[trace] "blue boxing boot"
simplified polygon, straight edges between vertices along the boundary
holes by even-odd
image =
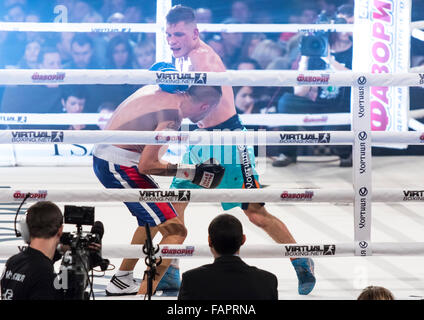
[[[306,295],[310,293],[313,289],[315,285],[316,281],[314,274],[314,263],[312,259],[308,258],[298,258],[291,261],[293,265],[297,275],[298,279],[298,293],[301,295]]]
[[[177,296],[181,285],[180,274],[179,268],[177,268],[171,265],[167,270],[157,286],[156,291],[162,291],[162,296]]]

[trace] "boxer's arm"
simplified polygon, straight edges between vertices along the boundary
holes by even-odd
[[[168,148],[168,145],[145,145],[140,158],[138,166],[138,169],[141,174],[151,175],[168,176],[175,176],[177,169],[177,165],[165,161],[160,158],[164,155]],[[155,131],[176,130],[177,125],[175,121],[166,121],[159,123]]]

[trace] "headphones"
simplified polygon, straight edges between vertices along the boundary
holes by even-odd
[[[15,233],[16,237],[22,237],[22,238],[28,245],[30,242],[30,237],[29,230],[26,219],[27,219],[27,215],[26,212],[24,217],[20,219],[19,224],[19,230],[18,232],[17,225],[17,217],[19,213],[21,208],[25,202],[31,195],[31,193],[27,193],[17,210],[14,221],[14,225]]]

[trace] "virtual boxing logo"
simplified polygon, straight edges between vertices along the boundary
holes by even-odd
[[[142,202],[165,202],[186,201],[190,201],[191,196],[191,192],[188,190],[172,190],[166,191],[157,190],[153,191],[139,191],[139,201]]]
[[[336,251],[336,245],[331,245],[295,245],[285,246],[285,249],[284,256],[318,256],[331,255],[335,255]]]
[[[33,142],[36,143],[63,142],[64,140],[64,131],[11,131],[12,137],[11,142],[16,143],[16,142],[25,143],[29,143]]]
[[[296,134],[280,134],[280,143],[329,143],[330,141],[331,137],[330,133],[321,133],[317,134],[313,133],[300,133]]]
[[[27,116],[1,116],[0,114],[0,123],[6,123],[4,124],[15,123],[27,123]]]
[[[404,195],[403,201],[424,201],[424,190],[405,190],[403,191]]]
[[[424,73],[420,73],[419,76],[420,77],[419,82],[420,85],[424,85]]]
[[[156,73],[156,78],[157,76],[156,83],[159,84],[207,84],[207,74],[205,73],[194,73],[194,75],[191,73],[183,73],[167,72],[165,73]]]

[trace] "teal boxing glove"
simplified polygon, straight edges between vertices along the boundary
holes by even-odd
[[[158,62],[154,64],[149,68],[150,71],[171,72],[178,72],[174,65],[170,63],[164,62]],[[184,92],[188,90],[189,86],[187,85],[164,84],[163,84],[159,84],[159,86],[162,90],[167,92],[169,93],[173,93]]]

